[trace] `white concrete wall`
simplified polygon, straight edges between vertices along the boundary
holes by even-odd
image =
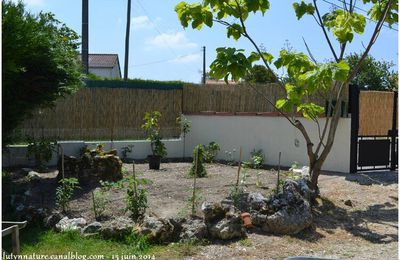
[[[218,142],[222,150],[217,155],[217,159],[227,159],[225,152],[235,150],[235,160],[239,160],[239,149],[242,145],[243,153],[243,160],[249,160],[251,150],[263,149],[267,165],[278,165],[278,153],[282,151],[281,166],[290,166],[295,160],[302,165],[308,165],[308,159],[304,139],[299,131],[289,124],[285,118],[279,117],[257,116],[233,116],[189,115],[185,117],[192,123],[191,131],[186,137],[185,157],[191,157],[194,147],[199,144],[207,144],[212,141]],[[331,171],[349,172],[350,148],[350,118],[342,118],[339,123],[333,148],[324,165],[323,169]],[[123,146],[134,145],[132,153],[128,154],[128,158],[139,159],[144,159],[151,153],[149,140],[134,140],[134,141],[95,142],[73,141],[58,142],[63,146],[65,155],[79,156],[79,151],[85,144],[92,150],[99,143],[105,145],[105,150],[116,149],[120,157]],[[8,152],[2,152],[2,163],[4,167],[20,165],[33,165],[34,159],[26,157],[26,146],[11,146]],[[167,158],[181,158],[183,151],[183,139],[164,140],[168,153]],[[301,120],[309,132],[312,139],[317,140],[317,129],[314,123],[302,118]],[[57,155],[56,151],[48,165],[56,165]],[[321,119],[322,126],[326,119]]]
[[[92,68],[94,67],[89,68],[89,72],[98,76],[108,78],[120,78],[120,75],[118,71],[118,67],[116,66],[112,67],[114,68],[97,68],[99,67]]]
[[[136,159],[146,159],[151,153],[150,142],[146,140],[135,140],[131,141],[122,141],[106,142],[102,141],[96,142],[74,141],[63,141],[58,143],[63,147],[65,155],[74,156],[79,156],[80,149],[87,145],[90,150],[96,148],[97,144],[103,144],[105,150],[117,149],[118,155],[122,158],[122,148],[129,145],[134,145],[132,152],[127,154],[127,158]],[[2,151],[2,167],[25,166],[34,166],[34,158],[26,156],[27,149],[27,145],[13,145],[8,148],[8,151]],[[170,140],[163,140],[166,146],[168,154],[167,158],[178,158],[182,157],[183,143],[181,139],[172,139]],[[53,157],[48,164],[48,166],[53,166],[57,164],[57,159],[59,154],[57,150],[53,152]]]
[[[273,165],[278,165],[278,153],[282,151],[281,161],[281,165],[290,167],[295,160],[302,165],[308,165],[308,160],[305,142],[300,132],[296,129],[283,117],[249,116],[190,115],[186,117],[192,122],[191,132],[187,135],[186,142],[186,148],[188,157],[196,144],[207,144],[212,141],[216,142],[220,145],[221,149],[217,156],[218,159],[227,159],[225,151],[231,151],[235,148],[235,159],[239,160],[239,150],[241,145],[243,150],[243,160],[249,160],[250,156],[250,152],[254,149],[262,149],[265,155],[266,164]],[[350,118],[342,118],[339,122],[334,145],[324,165],[323,169],[331,171],[345,172],[349,172],[350,156]],[[313,141],[318,139],[318,132],[315,123],[301,117],[302,122],[308,130]],[[321,124],[325,123],[325,119],[321,119]],[[295,146],[295,142],[298,142],[299,146]]]

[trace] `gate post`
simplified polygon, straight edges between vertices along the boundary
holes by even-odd
[[[359,95],[360,91],[357,85],[349,85],[349,105],[351,116],[351,125],[350,148],[350,173],[356,173],[357,171],[357,143],[358,139],[359,119]]]
[[[396,168],[396,156],[395,152],[396,146],[396,139],[397,133],[396,129],[397,123],[397,105],[398,95],[397,91],[394,91],[393,100],[393,107],[392,124],[392,128],[390,132],[391,138],[391,163],[390,168],[393,172]]]

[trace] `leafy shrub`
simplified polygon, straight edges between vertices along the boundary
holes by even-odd
[[[142,188],[139,187],[140,184],[145,184],[147,180],[143,179],[136,179],[135,175],[127,180],[129,181],[129,182],[127,190],[126,199],[126,210],[130,210],[132,219],[136,221],[142,217],[143,217],[147,207],[148,207],[147,202],[147,193],[146,189]]]
[[[131,153],[133,149],[134,145],[129,145],[121,148],[122,150],[122,159],[124,160],[128,159],[127,158],[128,153]]]
[[[56,141],[52,142],[52,141],[41,138],[40,140],[36,140],[33,138],[28,138],[29,146],[28,144],[27,151],[27,157],[33,156],[35,160],[35,166],[41,171],[46,169],[46,163],[50,161],[52,157],[52,152],[54,151],[57,144]]]
[[[161,113],[158,111],[155,111],[151,112],[146,112],[144,118],[145,123],[141,126],[146,132],[148,137],[147,136],[147,140],[150,140],[151,144],[151,148],[153,156],[157,156],[164,157],[167,155],[167,151],[165,146],[163,142],[161,141],[162,139],[160,132],[159,120],[161,117]]]
[[[204,160],[204,152],[205,154],[204,146],[202,145],[198,145],[194,148],[193,155],[193,161],[192,166],[190,170],[189,175],[192,176],[196,175],[196,177],[205,177],[207,174],[206,170],[203,164]],[[197,159],[197,166],[196,163],[196,157]]]
[[[246,167],[255,169],[259,169],[263,166],[264,162],[264,155],[262,149],[256,151],[255,148],[251,153],[251,161],[247,162],[243,162],[243,166]]]
[[[96,189],[92,192],[93,208],[93,209],[95,217],[96,220],[100,218],[103,214],[106,208],[107,203],[107,199],[106,195],[107,195],[105,191],[101,189]]]
[[[216,142],[212,141],[214,142],[210,142],[208,145],[204,146],[204,162],[208,163],[212,163],[214,161],[217,154],[220,150],[220,147]]]
[[[191,122],[183,115],[181,115],[176,118],[176,122],[179,126],[184,136],[188,133],[190,132],[191,126]]]
[[[69,208],[69,203],[73,195],[75,189],[80,187],[79,186],[79,182],[77,178],[64,178],[59,181],[60,185],[61,184],[56,190],[56,203],[57,207],[61,208],[63,212],[66,212]]]

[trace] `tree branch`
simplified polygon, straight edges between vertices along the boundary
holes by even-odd
[[[316,11],[320,26],[323,31],[325,37],[328,43],[330,49],[337,63],[339,61],[338,57],[333,47],[328,35],[325,27],[322,20],[319,10],[317,5],[316,0],[313,0],[313,4]]]
[[[302,38],[304,43],[308,53],[309,53],[309,55],[312,61],[317,65],[317,61],[316,60],[312,54],[310,49],[303,36]]]
[[[290,119],[288,115],[280,109],[276,107],[276,105],[270,100],[269,99],[266,95],[257,89],[252,83],[248,83],[249,86],[258,94],[262,97],[270,104],[283,116],[294,126],[296,126],[294,120]]]
[[[353,79],[360,68],[364,60],[368,55],[369,52],[371,48],[375,42],[378,36],[386,18],[388,14],[392,0],[389,0],[386,5],[383,11],[383,13],[376,25],[374,31],[366,48],[358,63],[357,64],[352,70],[346,82],[347,85],[352,79]]]

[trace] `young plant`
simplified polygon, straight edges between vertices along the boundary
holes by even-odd
[[[135,221],[136,221],[143,217],[148,206],[147,201],[147,193],[146,189],[139,187],[142,184],[147,184],[146,180],[144,179],[138,179],[137,180],[135,171],[133,171],[133,176],[129,178],[128,179],[128,185],[126,197],[125,199],[126,203],[126,210],[128,211],[129,210],[131,214],[131,218]]]
[[[33,138],[29,138],[28,141],[29,143],[27,149],[27,155],[28,157],[33,156],[35,160],[35,165],[38,169],[40,171],[44,171],[46,168],[46,163],[50,161],[51,160],[53,151],[55,151],[57,143],[55,140],[54,142],[41,138],[40,140],[36,140]]]
[[[191,127],[191,123],[182,113],[176,120],[177,123],[180,127],[181,131],[183,134],[183,154],[182,158],[186,157],[185,156],[185,142],[186,134],[190,132]]]
[[[105,190],[101,189],[95,189],[92,193],[93,211],[94,211],[95,219],[98,220],[104,214],[108,200],[107,199],[107,194]]]
[[[236,149],[231,150],[233,151],[227,151],[226,149],[225,154],[227,164],[231,166],[235,165],[234,155],[236,151]]]
[[[204,146],[202,145],[198,145],[194,148],[193,153],[193,161],[192,166],[189,173],[190,176],[203,177],[205,177],[207,174],[206,170],[203,164],[204,160]]]
[[[60,185],[56,190],[56,203],[57,207],[62,209],[63,212],[67,212],[69,209],[69,203],[72,197],[75,190],[75,189],[80,188],[79,186],[79,182],[77,178],[64,178],[59,181]]]
[[[200,190],[196,185],[197,176],[198,175],[193,173],[193,184],[191,192],[191,194],[187,200],[187,203],[185,208],[184,208],[182,213],[185,215],[187,210],[190,209],[191,213],[191,217],[192,217],[196,216],[197,212],[197,208],[198,209],[200,204],[203,199],[203,197]],[[201,156],[201,152],[199,152],[205,149],[202,145],[198,145],[194,150],[194,158],[193,165],[191,171],[193,170],[193,172],[198,172],[198,167],[203,164],[200,162]]]
[[[264,155],[262,149],[256,151],[255,148],[251,153],[251,161],[247,162],[243,162],[243,166],[247,168],[258,169],[259,169],[263,166],[264,162]]]
[[[207,145],[203,148],[205,148],[204,157],[204,162],[209,163],[215,162],[214,161],[217,154],[220,150],[220,146],[215,142],[213,142],[215,141],[211,142]]]
[[[234,206],[240,209],[242,206],[242,201],[244,194],[244,186],[246,185],[247,175],[246,171],[243,171],[243,174],[240,173],[242,172],[241,170],[240,163],[239,165],[236,183],[235,185],[231,187],[230,192],[230,197],[232,200],[234,204]]]
[[[122,158],[125,162],[126,160],[129,152],[130,153],[131,153],[133,149],[134,145],[129,145],[121,148],[122,150]]]
[[[153,156],[157,156],[164,157],[167,155],[167,151],[165,146],[163,142],[161,141],[162,139],[160,132],[159,120],[161,117],[161,113],[157,111],[152,111],[154,112],[146,112],[144,118],[145,123],[141,126],[146,131],[147,135],[147,141],[148,139],[151,143],[151,149]]]

